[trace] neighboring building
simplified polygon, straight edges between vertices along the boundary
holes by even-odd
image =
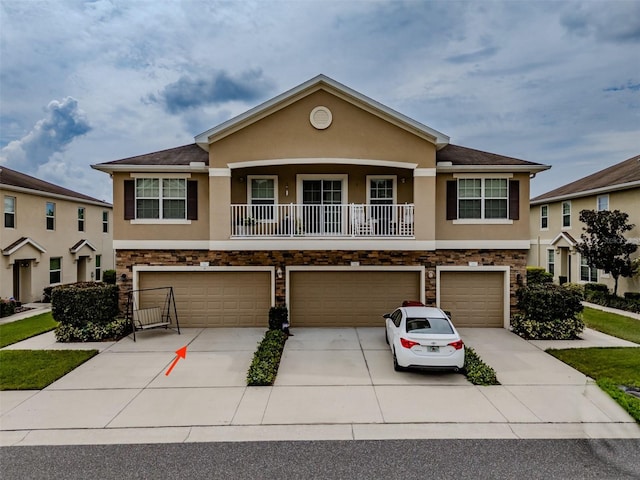
[[[627,239],[640,244],[640,154],[615,165],[531,199],[530,226],[532,237],[528,265],[544,267],[553,274],[556,281],[579,283],[595,282],[607,284],[613,290],[614,279],[602,271],[593,268],[574,250],[583,232],[584,224],[579,221],[580,210],[619,210],[629,214],[629,223],[634,224],[635,228],[627,233]],[[636,277],[632,279],[620,277],[618,291],[620,295],[628,291],[640,291],[640,279]],[[637,258],[640,252],[636,252],[632,258]]]
[[[42,300],[44,287],[79,281],[100,280],[103,270],[114,269],[112,205],[93,198],[38,179],[0,165],[0,196],[3,200],[3,217],[0,232],[0,246],[2,253],[0,268],[0,298],[13,298],[24,303]]]
[[[195,137],[195,144],[92,166],[113,176],[114,197],[114,241],[117,275],[135,289],[173,285],[181,326],[267,325],[268,308],[275,304],[287,304],[292,326],[338,326],[383,325],[382,316],[408,298],[449,309],[457,326],[508,326],[515,291],[525,272],[530,235],[527,214],[530,176],[548,166],[449,144],[449,138],[322,75]]]

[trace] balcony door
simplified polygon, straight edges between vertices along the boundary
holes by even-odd
[[[343,229],[343,188],[346,180],[339,178],[301,178],[302,220],[305,232],[314,235],[334,235],[341,234]]]

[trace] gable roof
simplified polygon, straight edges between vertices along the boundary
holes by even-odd
[[[3,166],[0,166],[0,186],[11,190],[22,191],[26,191],[30,193],[38,193],[56,197],[63,197],[67,199],[77,200],[81,200],[85,202],[111,207],[112,205],[92,197],[71,190],[39,179]]]
[[[19,250],[26,245],[30,245],[42,253],[46,253],[46,249],[29,237],[22,237],[17,240],[2,250],[3,255],[7,256],[12,254]]]
[[[275,112],[319,90],[327,91],[350,103],[355,105],[402,128],[427,139],[440,148],[449,143],[448,136],[400,113],[324,75],[321,74],[231,119],[196,136],[194,141],[208,152],[210,142],[222,138]]]
[[[90,250],[95,251],[97,251],[96,247],[90,242],[86,239],[81,239],[75,244],[71,247],[70,248],[70,253],[75,254],[79,251],[85,246],[87,246]]]
[[[640,155],[638,155],[614,165],[538,196],[531,200],[531,205],[552,201],[562,200],[626,189],[640,187]]]

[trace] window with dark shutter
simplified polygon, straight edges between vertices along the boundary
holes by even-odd
[[[457,219],[457,181],[453,180],[454,181],[447,181],[446,194],[446,220],[453,220]]]
[[[135,219],[135,180],[124,180],[124,219],[127,220]]]
[[[198,182],[194,180],[195,181],[187,181],[187,220],[197,220],[198,216]]]
[[[513,180],[509,182],[509,219],[514,220],[519,220],[519,180]]]

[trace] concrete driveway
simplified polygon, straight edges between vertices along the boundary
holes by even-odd
[[[496,369],[502,386],[474,387],[460,374],[448,373],[394,372],[383,328],[295,329],[286,344],[275,386],[271,387],[245,387],[245,375],[264,329],[183,329],[181,335],[165,331],[143,332],[134,343],[129,337],[108,346],[97,356],[40,392],[0,392],[0,445],[99,443],[126,443],[301,439],[479,438],[640,437],[640,428],[623,410],[586,377],[543,352],[540,348],[502,329],[462,329],[463,339]],[[187,358],[180,361],[168,377],[164,374],[175,357],[175,351],[187,344]],[[33,348],[45,348],[53,339],[44,336],[26,341]]]

